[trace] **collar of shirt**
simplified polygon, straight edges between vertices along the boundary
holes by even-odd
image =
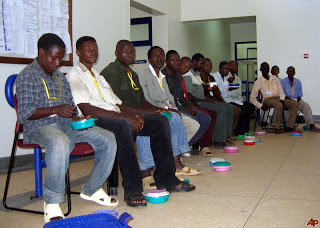
[[[159,80],[157,75],[154,69],[151,64],[149,64],[149,68],[151,72],[153,75],[153,76],[157,77],[158,81]],[[162,74],[160,70],[159,73],[161,77],[161,78],[165,78],[165,75]]]
[[[60,70],[56,70],[56,71],[52,73],[52,75],[47,75],[40,66],[36,58],[33,62],[34,67],[35,67],[37,77],[38,76],[44,78],[52,78],[53,74],[54,75],[58,75],[59,71]]]
[[[268,81],[271,80],[269,81],[274,80],[278,80],[278,78],[276,76],[272,75],[269,74],[269,80],[266,79],[261,75],[263,81]]]

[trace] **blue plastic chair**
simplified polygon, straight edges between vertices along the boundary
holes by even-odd
[[[45,162],[42,158],[42,150],[40,145],[36,144],[24,144],[23,139],[19,139],[19,135],[23,133],[23,126],[19,122],[17,117],[15,129],[15,133],[12,148],[8,169],[6,183],[3,198],[3,205],[6,209],[29,213],[39,214],[43,214],[43,211],[39,211],[31,210],[9,206],[7,204],[7,197],[9,189],[9,185],[11,174],[14,164],[15,154],[17,146],[21,148],[34,148],[34,160],[35,182],[35,195],[30,198],[31,199],[43,196],[42,185],[42,168],[46,166]],[[17,113],[17,100],[14,94],[13,90],[13,86],[17,76],[17,74],[12,74],[14,75],[9,76],[6,82],[5,87],[5,94],[7,101],[11,107],[15,108]],[[71,159],[79,156],[94,154],[94,151],[90,144],[86,143],[77,143],[75,147],[71,153]],[[116,189],[118,186],[118,174],[117,163],[114,164],[113,170],[109,178],[108,183],[108,192],[110,195],[110,187]],[[70,191],[69,170],[66,175],[66,190],[67,194],[68,210],[65,214],[66,217],[71,211],[71,194],[79,194],[79,192],[74,192]]]

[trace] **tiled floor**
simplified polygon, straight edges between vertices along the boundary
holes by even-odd
[[[291,136],[288,132],[280,135],[270,134],[259,137],[262,141],[253,146],[244,146],[239,139],[236,143],[240,150],[238,154],[227,154],[220,150],[216,150],[214,157],[220,157],[232,163],[232,169],[228,172],[215,172],[209,165],[209,158],[198,155],[188,158],[184,158],[184,162],[191,167],[202,169],[203,173],[199,176],[188,177],[198,189],[189,193],[172,193],[167,204],[149,204],[144,208],[129,208],[123,201],[123,189],[119,187],[119,194],[115,197],[120,200],[120,205],[113,209],[120,213],[128,212],[135,218],[128,224],[133,227],[254,227],[313,227],[307,224],[310,219],[320,220],[320,171],[319,167],[320,159],[320,133],[304,132],[303,136],[299,137]],[[22,228],[43,226],[43,218],[39,215],[32,215],[15,212],[7,212],[0,206],[0,227],[17,227]],[[12,190],[10,196],[15,196],[24,201],[31,195],[34,187],[32,170],[13,174]],[[90,202],[84,201],[74,194],[72,198],[73,209],[70,217],[87,214],[97,210],[108,209]],[[71,163],[71,179],[81,182],[91,169],[92,160]],[[0,180],[0,194],[2,195],[6,175],[1,175]],[[37,201],[26,207],[41,209],[42,201]],[[12,197],[13,203],[20,203]],[[81,189],[79,185],[73,189]]]

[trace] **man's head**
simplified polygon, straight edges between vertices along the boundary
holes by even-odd
[[[190,70],[192,66],[192,62],[190,58],[188,57],[182,57],[180,60],[179,71],[182,75],[186,74]]]
[[[238,69],[238,65],[236,61],[232,60],[228,62],[228,68],[231,74],[237,73]]]
[[[203,71],[208,74],[212,71],[212,63],[210,59],[208,58],[206,58],[202,61],[204,61],[203,67]]]
[[[268,63],[267,62],[263,62],[260,66],[260,70],[263,76],[268,76],[270,68]]]
[[[229,71],[228,67],[228,63],[226,61],[222,61],[221,63],[220,61],[219,68],[219,72],[222,77],[224,77],[228,75]]]
[[[157,46],[152,46],[148,51],[148,60],[150,64],[151,64],[154,69],[154,70],[158,71],[164,66],[165,60],[165,53],[163,49],[161,47]]]
[[[39,64],[42,69],[46,74],[50,75],[57,70],[61,63],[65,55],[65,45],[62,39],[58,36],[52,33],[46,33],[39,38],[37,46],[38,46],[38,55],[37,60]]]
[[[293,66],[289,66],[287,69],[287,72],[286,72],[289,78],[293,78],[295,74],[295,68]]]
[[[169,50],[166,54],[166,66],[171,70],[174,72],[176,72],[178,70],[180,62],[180,57],[178,53],[174,50]]]
[[[279,67],[275,65],[271,68],[271,74],[274,75],[278,77],[278,75],[280,71],[279,72]]]
[[[117,43],[116,48],[115,54],[116,56],[118,61],[120,62],[126,67],[132,64],[135,58],[135,49],[133,45],[130,41],[126,40],[121,40]]]
[[[204,63],[204,59],[205,59],[203,55],[201,53],[197,53],[193,55],[192,58],[193,69],[195,72],[199,71],[203,71],[202,70]]]
[[[98,55],[98,47],[96,41],[93,37],[88,36],[84,36],[80,38],[79,38],[76,43],[76,52],[79,57],[80,62],[84,64],[86,66],[91,66],[97,61]]]

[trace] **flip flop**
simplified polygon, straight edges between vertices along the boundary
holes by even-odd
[[[145,198],[142,193],[128,193],[130,194],[125,194],[124,199],[124,200],[127,204],[128,206],[133,207],[147,206],[147,202]],[[145,200],[145,203],[133,203],[133,201],[143,201],[141,200]]]
[[[208,156],[209,157],[214,155],[213,152],[208,148],[210,147],[205,147],[200,150],[200,154],[203,156]]]
[[[180,170],[181,171],[176,171],[175,174],[176,176],[180,175],[184,175],[189,176],[197,175],[201,174],[201,170],[197,170],[189,167],[188,166],[184,166],[185,167]]]
[[[192,186],[187,182],[185,181],[181,181],[181,187],[174,187],[172,191],[179,192],[187,192],[192,191],[196,189],[196,187],[194,186],[190,187]]]
[[[106,206],[116,206],[120,203],[115,199],[106,194],[106,193],[102,188],[97,191],[91,196],[85,195],[85,194],[81,192],[80,197],[83,199],[93,201],[101,205]],[[112,200],[116,200],[117,201],[113,203]]]
[[[59,203],[53,204],[46,204],[44,201],[44,222],[46,223],[57,220],[63,219],[65,218],[64,214],[63,214]]]
[[[154,178],[152,176],[148,176],[142,179],[143,183],[143,189],[146,190],[155,190],[157,189]]]

